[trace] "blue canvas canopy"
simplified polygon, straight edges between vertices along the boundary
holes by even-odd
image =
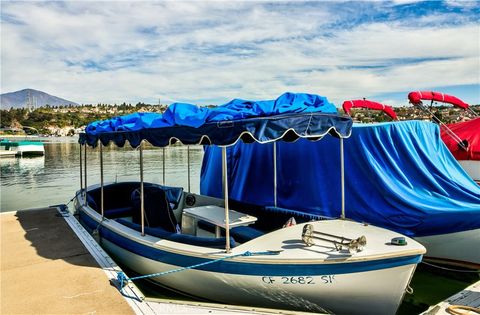
[[[375,124],[354,124],[352,136],[344,141],[345,163],[346,217],[390,229],[409,236],[425,236],[470,230],[480,228],[480,187],[465,172],[451,154],[441,140],[438,126],[429,122],[407,121],[402,122]],[[314,142],[300,140],[294,143],[276,143],[277,159],[277,202],[279,207],[330,217],[339,217],[341,207],[340,184],[340,157],[339,140],[326,136],[322,141]],[[273,145],[246,145],[239,143],[227,149],[229,194],[230,198],[258,205],[274,205]],[[209,147],[205,149],[201,177],[201,194],[217,197],[222,197],[221,172],[221,156],[219,148]]]
[[[292,141],[302,137],[316,140],[328,133],[337,137],[349,137],[353,121],[348,117],[338,115],[335,106],[324,97],[312,94],[294,93],[285,93],[275,100],[261,101],[251,101],[236,99],[223,105],[211,108],[203,107],[182,103],[173,103],[163,114],[155,113],[137,113],[92,123],[87,126],[85,133],[80,135],[79,142],[95,147],[99,140],[106,146],[111,140],[118,146],[124,146],[127,139],[132,147],[138,147],[143,139],[154,145],[161,147],[180,141],[184,144],[198,144],[231,145],[240,139],[246,142],[258,142],[263,143],[282,139],[286,141]]]

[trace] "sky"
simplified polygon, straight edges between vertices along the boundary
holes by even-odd
[[[285,92],[302,92],[323,95],[339,107],[344,100],[365,98],[395,106],[407,105],[407,92],[419,90],[437,91],[452,94],[471,104],[480,104],[480,1],[309,1],[305,2],[269,1],[101,1],[34,2],[1,0],[1,94],[31,87],[82,104],[138,102],[169,104],[173,102],[184,102],[202,105],[225,103],[234,98],[253,100],[274,99]]]

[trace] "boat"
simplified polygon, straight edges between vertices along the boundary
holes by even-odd
[[[471,109],[469,105],[457,97],[439,92],[418,91],[408,93],[408,100],[414,105],[429,113],[434,121],[440,125],[441,129],[441,137],[451,152],[465,170],[476,182],[480,183],[480,117]],[[430,109],[434,101],[452,105],[461,109],[471,114],[474,118],[463,122],[448,124],[443,123],[431,110],[422,103],[426,100],[431,102]]]
[[[0,151],[2,155],[7,155],[12,156],[10,155],[25,156],[41,156],[45,154],[44,146],[43,142],[39,141],[30,141],[24,140],[18,141],[14,141],[6,139],[2,139],[0,142]]]
[[[344,111],[347,115],[351,116],[351,109],[354,108],[364,108],[376,110],[382,110],[386,114],[393,120],[398,120],[398,118],[395,112],[391,106],[387,105],[377,102],[364,99],[360,100],[348,100],[343,102],[342,107]]]
[[[480,184],[480,117],[466,121],[450,124],[446,124],[449,130],[460,138],[466,149],[459,145],[457,140],[450,136],[450,133],[442,129],[441,134],[442,139],[450,151],[464,169],[476,182]]]
[[[337,115],[335,107],[325,98],[317,95],[286,93],[274,100],[266,101],[233,100],[225,105],[209,108],[189,104],[173,103],[163,114],[149,113],[138,113],[89,124],[84,134],[80,134],[80,188],[75,197],[75,209],[80,221],[99,241],[118,263],[161,286],[200,299],[223,303],[322,312],[349,314],[394,314],[402,300],[415,269],[426,249],[413,239],[379,227],[343,219],[330,219],[266,205],[254,205],[228,197],[232,178],[228,177],[227,148],[238,142],[264,144],[303,139],[316,140],[332,137],[340,138],[340,143],[351,134],[351,118]],[[198,144],[222,149],[222,196],[217,198],[190,192],[181,187],[166,187],[156,183],[143,183],[143,145],[145,141],[160,148],[179,142],[185,145]],[[112,142],[119,147],[128,143],[139,151],[139,182],[103,183],[102,147]],[[87,185],[87,146],[97,147],[100,155],[100,184]],[[119,276],[120,287],[125,277]]]
[[[480,251],[474,249],[480,246],[480,187],[465,172],[450,153],[440,138],[440,128],[430,121],[406,121],[366,124],[353,124],[351,137],[345,140],[345,216],[356,221],[370,223],[412,237],[427,248],[425,259],[445,264],[480,269]],[[228,155],[231,198],[254,204],[270,204],[312,215],[340,217],[342,205],[338,193],[342,179],[337,175],[341,167],[335,162],[339,157],[336,149],[339,145],[337,139],[327,138],[313,143],[300,139],[294,143],[279,143],[268,146],[237,144],[226,151]],[[205,151],[200,185],[202,194],[217,197],[222,193],[219,179],[220,151],[214,147],[207,147]],[[257,178],[262,178],[261,185]]]

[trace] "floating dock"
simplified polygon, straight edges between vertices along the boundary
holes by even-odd
[[[476,315],[480,314],[480,281],[476,282],[468,287],[436,305],[431,307],[421,315],[450,315],[454,314],[471,315]]]
[[[107,314],[309,314],[309,313],[228,305],[212,303],[145,298],[135,285],[130,283],[123,288],[123,295],[114,285],[117,273],[121,270],[71,214],[58,207],[44,208],[5,213],[0,214],[1,233],[0,238],[0,273],[0,314]]]

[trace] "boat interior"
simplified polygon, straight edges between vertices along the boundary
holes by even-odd
[[[150,183],[144,183],[144,233],[159,238],[187,244],[206,247],[219,248],[225,248],[225,231],[221,230],[221,237],[215,236],[215,225],[202,220],[195,220],[193,229],[185,224],[190,222],[184,212],[188,208],[211,206],[223,207],[225,200],[186,192],[181,187],[171,187]],[[271,206],[260,206],[229,199],[229,208],[248,216],[252,216],[258,219],[250,225],[239,226],[230,228],[230,246],[234,247],[270,232],[282,228],[292,218],[298,223],[328,219],[322,216]],[[141,232],[141,213],[140,182],[122,182],[104,185],[104,216],[132,229]],[[100,214],[101,189],[99,187],[87,190],[87,205]]]

